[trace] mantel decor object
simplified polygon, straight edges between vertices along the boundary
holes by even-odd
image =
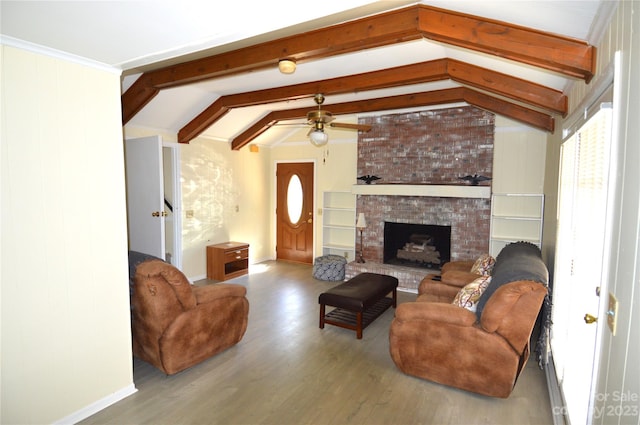
[[[371,182],[378,180],[382,179],[381,178],[374,175],[367,175],[359,177],[356,179],[364,181],[367,184],[371,184]]]
[[[468,182],[472,185],[475,186],[479,184],[479,182],[487,181],[492,180],[491,178],[476,174],[472,175],[468,175],[463,177],[459,177],[459,179],[464,180]]]

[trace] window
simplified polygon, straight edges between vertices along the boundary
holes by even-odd
[[[301,218],[303,203],[303,194],[301,181],[298,175],[294,174],[291,178],[288,184],[287,193],[287,201],[288,215],[289,219],[292,224],[297,224]]]

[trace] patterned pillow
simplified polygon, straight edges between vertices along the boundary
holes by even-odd
[[[471,273],[479,274],[483,276],[487,276],[490,275],[492,270],[495,263],[495,258],[488,254],[484,254],[478,258],[474,264],[471,269]]]
[[[472,312],[476,311],[478,301],[483,292],[486,290],[491,280],[491,276],[481,276],[465,286],[458,292],[452,303],[454,305],[465,308]]]

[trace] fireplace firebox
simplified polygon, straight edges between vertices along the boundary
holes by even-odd
[[[384,222],[383,262],[387,264],[424,268],[439,269],[442,265],[450,260],[451,244],[451,226],[406,223]]]

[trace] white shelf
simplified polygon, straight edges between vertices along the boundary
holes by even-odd
[[[349,230],[353,229],[353,226],[344,225],[330,224],[323,224],[323,227],[330,229],[340,229]]]
[[[335,250],[345,251],[349,251],[354,249],[354,245],[346,245],[330,244],[326,244],[328,245],[323,245],[323,248]],[[336,254],[339,255],[341,254]]]
[[[491,238],[493,239],[491,240],[498,241],[509,243],[519,241],[531,242],[537,245],[539,244],[539,240],[534,238],[527,238],[515,236],[506,236],[504,237],[496,236]]]
[[[506,220],[520,220],[524,221],[533,220],[538,220],[539,218],[540,217],[532,216],[516,216],[500,215],[496,215],[493,217],[497,220],[503,219]]]
[[[500,194],[495,192],[492,196],[491,210],[490,253],[494,257],[509,243],[520,241],[527,241],[541,247],[543,223],[544,201],[544,194],[516,194],[510,193]]]
[[[328,191],[323,193],[322,226],[322,245],[323,255],[327,255],[331,254],[335,255],[346,256],[347,261],[353,261],[355,258],[355,243],[356,231],[355,227],[356,217],[356,197],[350,192]]]
[[[491,194],[491,186],[455,185],[437,185],[415,184],[362,184],[352,186],[352,193],[360,195],[380,195],[403,196],[451,197],[456,198],[490,198]]]

